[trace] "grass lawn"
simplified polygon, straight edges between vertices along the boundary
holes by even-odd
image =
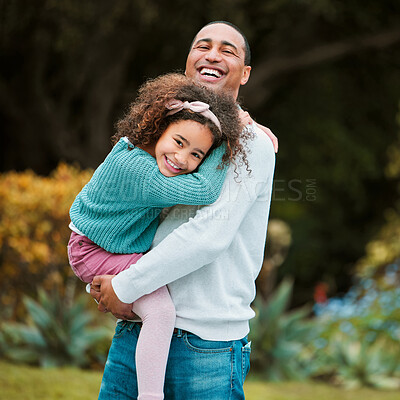
[[[15,365],[0,362],[0,400],[85,400],[96,399],[101,379],[101,373],[68,368],[50,369],[41,369]],[[399,392],[387,392],[365,389],[350,391],[343,390],[326,385],[311,383],[297,383],[293,382],[283,383],[264,383],[250,380],[245,386],[246,400],[312,400],[316,399],[329,400],[400,400]]]

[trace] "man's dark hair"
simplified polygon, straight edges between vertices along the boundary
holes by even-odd
[[[249,66],[251,62],[251,53],[249,44],[247,39],[243,32],[235,25],[233,23],[226,21],[212,21],[202,27],[201,29],[210,25],[217,24],[224,24],[229,26],[236,30],[242,37],[244,41],[244,48],[245,54],[244,65]],[[193,45],[194,39],[191,46],[192,47]]]

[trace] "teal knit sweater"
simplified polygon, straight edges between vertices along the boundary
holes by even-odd
[[[198,172],[172,177],[166,177],[159,171],[155,158],[143,150],[132,145],[126,138],[122,138],[113,148],[104,161],[96,170],[91,179],[77,196],[70,210],[70,219],[77,229],[102,248],[112,253],[126,254],[143,252],[149,249],[159,223],[159,216],[163,208],[178,204],[197,205],[211,204],[216,201],[221,191],[227,168],[217,169],[225,150],[225,146],[221,146],[214,150],[198,168]]]

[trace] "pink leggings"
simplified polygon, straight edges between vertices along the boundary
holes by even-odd
[[[165,372],[171,339],[175,322],[175,309],[166,285],[150,294],[143,296],[132,304],[132,311],[142,319],[142,327],[137,344],[136,355],[137,378],[139,395],[138,400],[154,400],[163,399],[163,391]],[[87,283],[92,282],[94,276],[108,274],[114,275],[128,268],[139,260],[142,254],[113,254],[106,251],[84,236],[72,232],[68,247],[69,262],[75,274],[83,281]]]

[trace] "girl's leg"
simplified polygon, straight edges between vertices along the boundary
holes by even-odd
[[[154,400],[163,399],[163,393],[164,377],[171,338],[175,322],[175,308],[167,288],[163,287],[154,292],[139,299],[133,303],[132,311],[142,319],[142,327],[137,344],[136,355],[136,363],[139,394],[138,400]],[[71,266],[78,277],[85,282],[91,282],[96,275],[110,274],[114,275],[128,268],[139,260],[142,254],[114,254],[106,251],[85,237],[72,233],[68,248],[68,253]]]
[[[144,296],[135,301],[132,308],[133,312],[142,318],[142,328],[138,339],[136,353],[136,365],[139,395],[138,400],[158,400],[163,399],[163,392],[165,373],[171,339],[173,333],[175,321],[175,309],[166,285],[152,293]]]

